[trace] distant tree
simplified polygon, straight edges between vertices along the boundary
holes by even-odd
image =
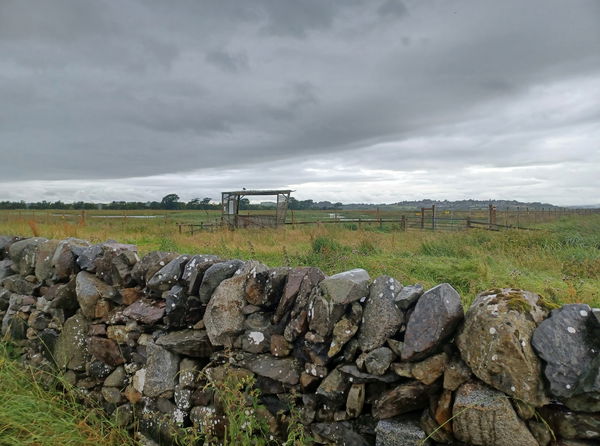
[[[202,199],[201,204],[206,205],[208,205],[212,199],[211,197],[206,197]]]
[[[250,200],[247,198],[242,198],[240,201],[239,205],[239,209],[242,210],[246,210],[250,209]]]
[[[162,208],[165,209],[170,210],[179,208],[178,207],[178,202],[180,197],[176,194],[169,194],[165,196],[164,196],[161,201]]]

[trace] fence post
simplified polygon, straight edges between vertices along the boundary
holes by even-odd
[[[406,217],[407,216],[403,215],[401,217],[401,227],[403,231],[406,231]]]
[[[421,218],[420,225],[421,229],[424,229],[424,209],[422,206],[421,211]]]
[[[432,205],[432,230],[435,231],[436,227],[436,216],[435,205]]]

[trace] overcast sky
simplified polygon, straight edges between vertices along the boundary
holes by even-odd
[[[415,199],[513,199],[569,204],[600,203],[600,0],[145,0],[0,0],[0,200],[156,200],[173,191],[186,201],[195,197],[218,197],[220,191],[242,188],[293,188],[295,198],[353,202],[392,202]]]

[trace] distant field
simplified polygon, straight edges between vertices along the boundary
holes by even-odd
[[[275,230],[262,229],[204,231],[193,235],[178,233],[176,223],[196,223],[218,219],[219,212],[192,211],[154,212],[132,211],[123,212],[107,211],[66,212],[62,211],[0,211],[0,233],[30,236],[35,234],[50,238],[78,237],[98,242],[110,239],[138,245],[141,254],[157,249],[191,253],[217,254],[227,258],[258,259],[271,266],[316,265],[329,274],[357,267],[365,268],[374,277],[381,274],[392,275],[405,284],[420,282],[428,287],[446,280],[458,289],[468,304],[479,291],[493,287],[514,286],[536,291],[559,303],[584,302],[600,307],[600,215],[562,217],[544,223],[543,215],[532,215],[526,223],[543,231],[514,230],[499,232],[476,230],[455,232],[399,231],[398,224],[370,225],[307,225],[289,226]],[[294,213],[295,221],[330,219],[330,213],[339,218],[373,218],[376,212],[299,211]],[[400,218],[402,213],[382,213],[381,218]],[[445,214],[453,218],[466,218],[467,213]],[[487,214],[482,212],[470,216],[484,221]],[[502,223],[503,216],[498,215],[498,223]],[[142,216],[155,216],[151,218],[135,218]],[[416,214],[404,211],[403,215]]]

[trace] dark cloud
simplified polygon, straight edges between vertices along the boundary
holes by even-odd
[[[0,198],[40,199],[52,196],[109,199],[145,197],[186,186],[181,179],[209,192],[236,182],[235,170],[252,187],[297,186],[299,193],[319,191],[318,184],[348,200],[379,201],[380,182],[420,195],[432,192],[468,196],[482,190],[475,185],[475,172],[493,172],[483,182],[509,193],[524,193],[520,183],[545,200],[579,199],[595,200],[583,179],[594,181],[587,171],[599,150],[600,84],[600,4],[593,0],[477,1],[398,0],[368,1],[300,0],[212,1],[183,0],[174,4],[161,1],[3,0],[0,11]],[[440,189],[435,183],[438,177],[453,183]],[[399,181],[397,177],[411,178],[411,187]]]

